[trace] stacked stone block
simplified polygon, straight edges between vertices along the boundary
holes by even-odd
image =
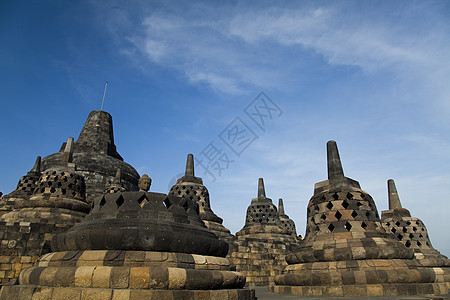
[[[258,184],[258,197],[253,199],[247,210],[246,221],[245,225],[240,231],[236,233],[237,240],[236,242],[237,246],[236,251],[232,253],[233,262],[236,266],[237,270],[246,275],[248,286],[266,286],[273,281],[276,275],[281,273],[281,272],[287,264],[285,260],[285,255],[298,245],[299,241],[286,230],[280,221],[277,209],[273,204],[271,199],[266,197],[263,179],[260,178]]]
[[[355,297],[372,296],[398,296],[424,294],[434,294],[439,295],[448,293],[447,283],[450,279],[447,265],[435,259],[420,260],[414,259],[414,251],[401,243],[391,234],[385,231],[379,218],[373,198],[361,189],[358,182],[344,176],[336,144],[333,140],[327,143],[328,165],[328,180],[316,184],[314,194],[308,205],[307,233],[303,242],[298,249],[286,256],[288,264],[282,275],[276,276],[274,286],[270,286],[271,291],[277,293],[311,296],[351,296]]]

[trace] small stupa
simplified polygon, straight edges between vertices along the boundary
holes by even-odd
[[[39,179],[41,175],[41,158],[42,157],[38,156],[33,167],[26,175],[21,177],[17,185],[16,189],[12,192],[2,197],[0,201],[0,217],[4,214],[14,209],[14,204],[16,199],[28,199],[33,193],[36,187],[36,183]]]
[[[288,233],[288,231],[282,224],[276,206],[273,204],[271,199],[266,196],[263,178],[259,178],[258,183],[258,192],[257,197],[252,199],[251,203],[247,210],[245,226],[236,234],[237,240],[237,250],[232,253],[233,261],[238,271],[242,272],[247,278],[247,284],[250,286],[266,286],[273,281],[275,275],[280,274],[286,265],[285,255],[298,245],[298,241],[295,237]]]
[[[415,251],[415,256],[417,259],[428,258],[447,260],[447,258],[435,249],[433,248],[426,228],[423,222],[419,219],[415,217],[412,217],[410,211],[402,206],[395,183],[393,179],[389,179],[387,182],[388,190],[388,199],[389,209],[385,211],[382,211],[381,219],[383,223],[382,224],[386,231],[392,233],[401,243]]]
[[[292,251],[286,258],[288,265],[281,275],[275,277],[275,285],[269,286],[269,290],[276,293],[309,296],[344,296],[348,297],[383,296],[396,296],[428,294],[440,295],[449,293],[446,281],[449,281],[448,267],[442,264],[429,267],[430,261],[414,259],[414,251],[401,243],[391,234],[384,230],[373,199],[369,194],[361,189],[358,182],[344,176],[336,142],[330,140],[327,144],[328,180],[315,184],[314,194],[309,202],[307,210],[307,228],[305,238],[297,250]]]
[[[285,214],[284,206],[282,198],[279,198],[278,213],[279,218],[281,223],[286,230],[288,234],[295,236],[297,236],[295,225],[295,222],[291,219],[290,219],[288,215]]]
[[[207,228],[217,235],[219,239],[226,241],[230,247],[230,253],[233,251],[234,247],[235,236],[231,234],[230,230],[223,226],[223,219],[219,217],[212,211],[210,201],[209,191],[203,184],[202,178],[195,176],[194,165],[194,158],[193,154],[188,154],[186,164],[185,175],[177,180],[177,183],[170,188],[169,195],[185,197],[196,202],[199,207],[199,215],[201,219],[205,224]]]
[[[204,224],[199,217],[199,208],[197,203],[189,198],[149,192],[151,181],[148,176],[143,176],[139,182],[139,191],[131,192],[117,191],[103,194],[94,201],[90,214],[79,224],[66,231],[53,237],[51,247],[53,252],[40,257],[34,266],[23,270],[19,277],[19,285],[2,287],[0,299],[23,300],[44,299],[118,299],[254,299],[254,290],[243,289],[246,277],[235,271],[229,259],[225,258],[228,248],[227,243],[218,239]]]

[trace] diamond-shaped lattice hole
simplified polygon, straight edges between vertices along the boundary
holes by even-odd
[[[410,233],[409,236],[409,237],[411,240],[414,236],[414,234]]]
[[[339,199],[339,195],[336,193],[334,193],[332,197],[336,200]]]
[[[331,223],[328,227],[328,229],[332,232],[335,228],[336,227],[332,224]]]
[[[399,234],[397,236],[400,241],[403,239],[403,235]]]
[[[147,203],[149,202],[145,196],[141,196],[143,197],[140,197],[137,201],[141,208]]]
[[[325,220],[326,219],[326,215],[324,214],[322,214],[321,217],[321,219]]]
[[[342,208],[343,206],[346,210],[350,204],[349,203],[347,200],[344,200],[341,205],[342,205]]]
[[[420,246],[422,245],[419,240],[418,242],[417,240],[417,246],[421,247]]]
[[[367,226],[368,225],[364,222],[363,223],[362,221],[361,226],[364,230]]]
[[[422,238],[424,236],[421,234],[419,234],[419,238]]]
[[[331,210],[333,206],[333,204],[331,202],[330,200],[326,206],[327,208]]]
[[[355,204],[359,207],[361,207],[363,204],[359,201]]]
[[[415,227],[413,227],[413,231],[417,231],[417,228]]]
[[[124,202],[124,200],[122,196],[120,196],[116,201],[117,207],[120,207]]]
[[[319,231],[320,229],[317,225],[315,228],[316,231]]]
[[[342,216],[342,214],[338,211],[335,213],[335,216],[339,221]]]
[[[406,241],[405,245],[406,247],[410,247],[411,246],[411,242],[409,240],[407,241]]]
[[[365,214],[368,219],[370,216],[370,212],[368,211],[367,210]]]
[[[352,225],[348,222],[347,221],[344,225],[344,228],[348,230],[346,231],[350,231],[352,227]]]
[[[105,198],[102,198],[100,204],[100,206],[104,206],[106,203],[106,202]]]
[[[407,232],[407,228],[405,227],[404,226],[402,230],[405,234]]]
[[[326,198],[323,194],[322,197],[320,199],[321,201],[325,201],[326,199]]]
[[[430,246],[429,242],[426,242],[426,245],[429,246]]]
[[[411,222],[409,221],[406,222],[407,225],[411,225]]]
[[[396,229],[394,227],[393,229],[392,227],[391,232],[395,234],[396,233]]]
[[[351,215],[353,218],[357,218],[355,217],[359,215],[355,212],[357,211],[353,211]]]
[[[187,211],[189,207],[188,203],[187,202],[186,200],[183,205],[183,208]]]
[[[349,200],[353,198],[353,193],[352,195],[349,191],[349,193],[347,193],[347,199],[349,199]]]
[[[389,227],[390,226],[390,222],[388,222],[385,224]]]
[[[395,224],[396,226],[400,226],[400,222],[398,220]]]
[[[316,205],[315,204],[314,209],[315,211],[319,211],[319,207]]]

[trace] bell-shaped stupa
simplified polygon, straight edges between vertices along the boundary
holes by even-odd
[[[52,169],[57,170],[62,167],[67,170],[67,166],[71,167],[74,173],[83,176],[86,184],[86,198],[89,204],[97,197],[101,195],[115,177],[117,169],[121,170],[122,185],[129,191],[136,191],[139,175],[135,169],[130,165],[124,162],[123,159],[117,151],[114,141],[112,118],[110,114],[104,111],[96,110],[90,113],[76,142],[71,138],[65,143],[61,147],[60,151],[42,158],[42,170]]]
[[[421,259],[425,257],[447,260],[447,258],[432,247],[427,230],[424,224],[420,219],[413,217],[408,209],[402,207],[395,183],[393,179],[389,179],[387,182],[388,190],[388,199],[389,209],[385,211],[382,211],[381,219],[383,223],[382,224],[386,231],[392,233],[405,246],[414,250],[416,258]]]
[[[22,271],[19,278],[19,285],[5,287],[2,291],[0,299],[16,299],[13,295],[19,295],[25,300],[38,298],[57,299],[56,295],[62,295],[71,299],[89,299],[95,295],[95,299],[254,299],[254,291],[243,288],[245,284],[245,277],[234,269],[229,259],[225,258],[228,248],[227,243],[218,239],[211,231],[207,229],[199,217],[198,204],[189,198],[149,192],[151,181],[148,176],[143,176],[139,182],[139,191],[106,193],[95,199],[91,212],[81,223],[68,230],[53,237],[51,246],[53,252],[41,257],[34,266]]]
[[[199,207],[199,216],[208,228],[222,240],[226,241],[230,247],[231,252],[234,246],[235,237],[231,234],[230,230],[224,227],[222,218],[218,217],[211,209],[210,198],[208,190],[203,184],[203,180],[199,177],[195,177],[194,166],[194,159],[193,154],[188,154],[186,164],[185,175],[177,180],[177,183],[170,188],[169,195],[179,196],[184,197],[196,202]]]
[[[41,175],[41,158],[42,157],[38,156],[33,167],[26,175],[21,177],[17,185],[16,189],[12,192],[2,197],[0,201],[0,217],[4,214],[14,209],[14,203],[16,199],[28,199],[33,193],[36,187],[36,183],[39,179]]]
[[[278,214],[279,218],[281,223],[285,229],[286,229],[288,234],[295,236],[297,235],[295,226],[295,222],[291,219],[290,219],[288,215],[285,214],[283,199],[279,197]]]
[[[425,294],[447,294],[446,273],[442,264],[439,268],[429,268],[427,264],[415,259],[413,250],[404,246],[391,234],[384,230],[372,197],[361,189],[358,182],[344,176],[336,142],[330,140],[327,144],[328,170],[328,180],[316,184],[314,194],[309,202],[307,212],[307,228],[305,238],[298,249],[287,255],[288,265],[281,275],[275,277],[275,286],[270,286],[271,292],[312,296],[351,296],[355,297],[372,296],[395,296]]]
[[[258,192],[257,197],[252,199],[250,205],[247,210],[245,225],[240,231],[236,233],[237,241],[237,250],[232,253],[233,262],[236,266],[237,270],[245,274],[249,286],[266,286],[273,282],[275,275],[280,274],[286,265],[285,255],[298,245],[298,239],[290,234],[288,232],[282,224],[276,207],[272,202],[272,200],[266,196],[263,178],[259,178],[258,183]]]

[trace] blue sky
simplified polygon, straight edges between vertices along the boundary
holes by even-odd
[[[450,186],[450,3],[446,1],[231,1],[227,2],[109,1],[1,1],[0,6],[0,92],[1,106],[0,191],[6,194],[14,189],[20,177],[31,168],[37,155],[44,156],[56,152],[69,136],[77,138],[89,112],[100,108],[105,81],[109,82],[104,107],[113,117],[116,147],[123,158],[142,174],[147,173],[153,180],[152,191],[166,192],[173,177],[183,172],[187,153],[192,153],[199,159],[214,146],[220,153],[220,163],[231,162],[220,174],[213,168],[214,179],[197,165],[196,174],[202,177],[210,192],[212,208],[234,234],[244,226],[246,209],[257,192],[257,179],[265,178],[266,194],[277,203],[280,197],[284,199],[286,212],[295,222],[299,233],[304,234],[307,205],[315,183],[326,179],[326,141],[333,139],[337,141],[346,176],[356,179],[375,200],[380,212],[387,208],[386,180],[395,179],[403,206],[426,223],[434,247],[449,256],[448,219]],[[252,110],[261,92],[271,99],[265,102],[280,110],[272,110],[261,127],[246,113]],[[229,136],[233,128],[246,128],[247,136]]]

